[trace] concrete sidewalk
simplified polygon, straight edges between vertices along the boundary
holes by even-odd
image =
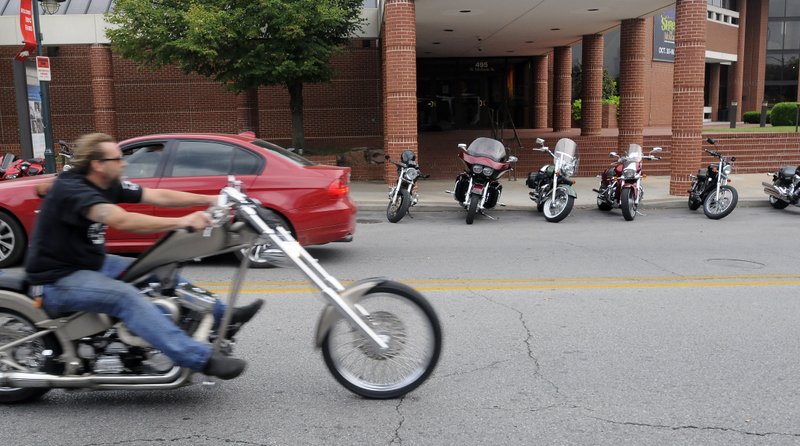
[[[414,209],[418,211],[442,211],[458,209],[458,205],[451,194],[447,194],[444,190],[453,190],[454,181],[438,180],[420,180],[418,184],[419,192],[419,202]],[[738,192],[738,207],[769,206],[768,200],[761,184],[764,180],[771,183],[773,176],[765,174],[732,174],[730,183]],[[641,208],[678,208],[687,207],[687,197],[669,196],[669,176],[649,176],[644,179],[643,186],[645,192]],[[388,194],[390,187],[382,182],[357,182],[351,182],[350,194],[360,210],[369,211],[385,210],[388,203]],[[535,206],[528,196],[530,189],[524,184],[527,173],[514,180],[504,177],[501,181],[503,189],[500,201],[506,205],[504,209],[531,211]],[[600,179],[592,177],[577,177],[575,187],[578,196],[574,208],[596,208],[596,193],[591,190],[598,187]]]

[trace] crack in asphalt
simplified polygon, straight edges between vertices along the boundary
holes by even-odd
[[[486,365],[468,370],[458,371],[451,373],[443,375],[436,375],[436,379],[446,378],[456,376],[460,376],[469,374],[492,368],[496,365],[511,361],[507,359],[505,360],[494,361]]]
[[[402,413],[400,409],[405,399],[405,396],[402,396],[396,405],[395,409],[399,416],[400,420],[394,432],[394,435],[392,439],[389,444],[397,444],[402,445],[403,441],[400,435],[400,431],[405,421],[405,417]]]
[[[258,443],[247,441],[230,439],[205,435],[192,435],[188,436],[167,438],[139,439],[124,440],[120,441],[103,443],[88,443],[83,446],[101,446],[122,445],[132,443],[148,442],[157,443],[165,443],[186,440],[205,440],[223,444],[238,444],[245,445],[268,446],[270,445],[266,443]]]
[[[555,389],[556,395],[561,395],[559,387],[553,382],[542,375],[541,368],[538,358],[536,358],[532,344],[533,335],[525,320],[523,312],[507,304],[496,301],[489,297],[476,292],[472,290],[469,291],[474,294],[492,303],[510,310],[518,314],[521,323],[527,335],[523,342],[525,343],[527,349],[528,357],[534,362],[534,375],[546,382]]]
[[[713,426],[700,426],[688,425],[674,426],[654,424],[635,422],[623,422],[585,415],[587,418],[591,418],[600,421],[612,424],[629,426],[676,430],[700,430],[717,431],[730,432],[745,435],[762,437],[773,436],[779,436],[796,437],[800,438],[800,433],[768,432],[751,432],[738,429]]]
[[[641,257],[637,256],[633,256],[637,259],[641,261],[656,267],[673,275],[679,277],[683,277],[684,275],[668,269],[651,261],[648,259]]]

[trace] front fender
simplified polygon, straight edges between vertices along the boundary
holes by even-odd
[[[568,195],[574,197],[572,198],[577,198],[577,194],[575,190],[572,185],[566,184],[562,184],[564,185],[559,185],[559,188],[565,189],[567,191]]]
[[[347,305],[352,306],[363,298],[369,291],[387,281],[387,278],[379,277],[363,279],[353,283],[347,287],[339,295]],[[315,345],[317,348],[321,347],[326,335],[335,322],[343,317],[334,304],[327,304],[323,310],[318,321],[315,339]]]

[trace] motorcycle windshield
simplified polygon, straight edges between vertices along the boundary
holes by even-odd
[[[497,162],[505,162],[506,156],[506,151],[504,145],[498,141],[490,138],[480,137],[472,142],[467,149],[467,153],[473,156],[489,158]]]
[[[568,138],[561,138],[557,143],[554,150],[556,156],[561,158],[562,162],[567,163],[572,163],[575,158],[575,156],[577,149],[577,144],[572,140]]]
[[[630,144],[626,158],[629,161],[633,161],[638,162],[642,160],[643,156],[642,147],[637,144]]]

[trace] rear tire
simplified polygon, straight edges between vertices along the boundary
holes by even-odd
[[[364,320],[390,345],[388,349],[380,350],[346,319],[339,319],[325,335],[322,345],[322,351],[326,366],[337,381],[346,388],[356,394],[366,398],[384,399],[401,397],[416,388],[428,378],[437,364],[442,344],[442,336],[440,323],[432,307],[420,293],[405,285],[394,282],[384,282],[371,290],[356,304],[370,313]]]
[[[621,208],[623,216],[626,221],[630,221],[634,220],[638,206],[635,201],[632,188],[627,188],[622,191],[621,198]]]
[[[466,219],[466,224],[469,225],[473,224],[475,216],[477,212],[478,205],[481,199],[481,195],[477,194],[471,194]]]
[[[569,194],[565,188],[557,188],[555,194],[555,201],[554,206],[551,206],[553,200],[549,197],[545,202],[543,212],[544,216],[547,221],[556,223],[561,221],[567,217],[574,205],[575,198]]]
[[[411,201],[411,197],[407,189],[401,189],[397,195],[394,201],[390,202],[387,208],[386,214],[389,222],[396,223],[400,221],[406,214],[410,206]]]
[[[731,213],[735,208],[738,201],[738,193],[735,188],[726,185],[727,186],[720,186],[719,199],[716,191],[711,192],[704,201],[703,206],[704,212],[707,217],[711,219],[720,219],[725,217]]]
[[[772,207],[776,209],[782,209],[786,208],[789,204],[788,202],[778,199],[772,196],[769,196],[769,202]]]
[[[26,368],[25,372],[40,372],[45,371],[45,361],[42,353],[46,350],[51,350],[54,356],[60,354],[60,346],[51,334],[19,345],[11,349],[0,352],[0,359],[10,361]],[[25,317],[11,310],[0,308],[0,345],[4,345],[34,333],[37,331],[34,324]],[[0,387],[0,404],[15,404],[29,402],[39,398],[48,392],[51,388],[22,388]],[[0,362],[0,372],[7,372],[18,370],[5,363]]]

